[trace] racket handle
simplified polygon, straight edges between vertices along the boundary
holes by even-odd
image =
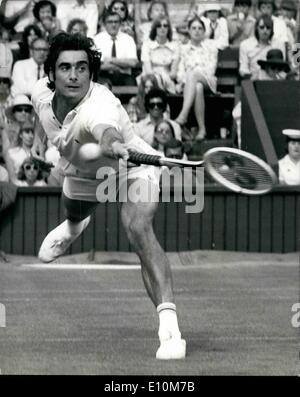
[[[129,161],[136,164],[145,164],[149,165],[160,166],[161,164],[161,157],[157,155],[152,155],[136,152],[129,149],[128,151],[129,153],[129,157],[128,161]]]

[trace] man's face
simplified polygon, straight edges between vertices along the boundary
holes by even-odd
[[[211,20],[212,22],[216,22],[217,18],[218,20],[219,12],[215,10],[209,10],[207,13],[207,18]]]
[[[151,15],[151,20],[157,20],[165,16],[166,16],[165,9],[163,5],[158,3],[157,3],[152,6]]]
[[[43,65],[47,57],[49,49],[49,45],[46,40],[41,39],[37,39],[33,44],[31,50],[32,56],[35,61],[38,65]]]
[[[78,103],[87,93],[90,85],[90,74],[88,57],[86,52],[82,50],[77,51],[71,50],[66,51],[62,51],[57,59],[55,67],[55,75],[50,71],[50,79],[55,82],[55,88],[56,94],[76,102]]]
[[[8,96],[10,92],[10,82],[9,78],[5,78],[0,77],[0,94],[6,96]]]
[[[260,20],[258,24],[258,34],[259,40],[264,40],[262,41],[268,40],[270,39],[271,33],[271,27],[266,25],[263,20]]]
[[[148,104],[149,110],[149,114],[154,118],[161,118],[163,114],[164,110],[164,104],[161,98],[157,97],[157,98],[154,97],[149,100],[149,106]]]
[[[39,14],[39,16],[41,21],[46,18],[51,18],[53,17],[52,12],[50,5],[45,5],[47,6],[41,7]]]
[[[300,159],[300,140],[290,140],[288,144],[288,151],[291,158],[295,161],[299,161]]]
[[[105,27],[108,34],[114,37],[118,34],[120,27],[121,23],[120,16],[118,15],[114,15],[112,16],[108,16],[105,22]]]
[[[267,15],[272,16],[273,12],[273,7],[271,3],[262,3],[259,9],[259,11],[260,11],[262,15]]]

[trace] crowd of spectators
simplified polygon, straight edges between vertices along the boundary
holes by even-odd
[[[298,70],[291,54],[297,39],[297,0],[232,0],[231,8],[222,1],[145,0],[1,0],[0,8],[0,181],[10,181],[20,186],[43,186],[50,183],[49,172],[44,172],[41,163],[32,158],[30,149],[36,133],[35,118],[30,99],[33,87],[37,80],[45,77],[44,64],[48,54],[50,40],[60,31],[88,36],[94,40],[95,46],[103,55],[97,81],[112,89],[116,86],[135,86],[137,93],[124,104],[137,133],[147,142],[161,152],[177,158],[187,156],[194,142],[203,141],[207,135],[205,120],[205,94],[216,94],[218,89],[216,73],[219,53],[229,46],[239,51],[239,79],[268,80],[299,79]],[[168,100],[170,95],[183,96],[183,104],[175,121],[170,118],[171,111]],[[43,153],[46,161],[56,164],[59,160],[59,152],[48,142],[44,142]],[[240,146],[240,131],[241,107],[239,102],[232,113],[237,126],[237,145]],[[187,123],[192,110],[196,124],[191,128]],[[281,178],[280,183],[290,183]]]

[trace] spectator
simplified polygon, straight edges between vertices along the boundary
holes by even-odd
[[[36,82],[41,78],[45,77],[44,68],[44,63],[47,57],[49,48],[49,44],[47,40],[42,38],[37,38],[32,42],[31,49],[31,57],[27,59],[16,62],[13,68],[12,78],[13,82],[12,89],[12,94],[15,95],[20,94],[24,94],[31,97],[32,90]]]
[[[33,145],[34,139],[34,125],[30,122],[25,122],[20,128],[18,138],[18,142],[17,146],[9,149],[7,153],[6,159],[5,159],[10,181],[15,184],[16,184],[18,177],[18,173],[25,159],[31,156],[31,149]]]
[[[62,29],[66,30],[69,23],[72,19],[78,18],[83,19],[86,23],[88,27],[87,36],[90,37],[94,37],[97,33],[98,18],[99,14],[97,5],[95,0],[75,0],[71,1],[62,1],[58,4],[57,9],[57,17],[61,24]]]
[[[33,41],[34,41],[38,38],[42,38],[43,36],[42,31],[36,25],[32,24],[31,24],[27,26],[26,26],[22,34],[22,41],[19,42],[19,49],[16,53],[15,55],[15,59],[16,61],[30,58],[30,49],[32,45]]]
[[[3,16],[2,18],[2,22],[0,21],[3,25],[9,29],[13,29],[16,32],[21,36],[22,33],[26,26],[34,22],[34,18],[32,13],[34,2],[33,0],[20,0],[16,1],[2,0],[0,7],[0,12]]]
[[[284,59],[282,51],[278,49],[272,49],[267,52],[266,60],[258,60],[257,62],[260,67],[257,73],[254,74],[253,79],[256,80],[284,80],[287,78],[287,74],[290,70],[290,66],[289,66],[288,62],[284,61]]]
[[[8,36],[5,31],[4,27],[0,26],[0,64],[1,68],[4,67],[11,73],[13,61],[13,53],[12,53],[8,39],[9,34]]]
[[[124,0],[113,0],[110,5],[108,9],[108,12],[115,12],[119,14],[121,19],[121,24],[120,31],[128,34],[135,39],[135,32],[134,21],[130,18],[128,8],[127,2]]]
[[[76,34],[80,34],[86,37],[87,37],[87,33],[88,29],[86,22],[84,20],[77,18],[75,18],[70,21],[67,27],[67,33]]]
[[[297,11],[294,0],[285,0],[282,4],[282,15],[278,18],[281,19],[285,22],[287,29],[287,30],[289,49],[292,49],[294,44],[296,40],[296,34],[297,26],[296,19]]]
[[[156,0],[152,0],[147,11],[147,15],[148,21],[146,22],[141,22],[140,7],[136,7],[135,18],[135,22],[137,38],[137,43],[138,47],[141,47],[144,41],[148,40],[153,22],[162,18],[163,17],[169,17],[168,8],[166,1]]]
[[[10,106],[11,106],[13,100],[10,89],[12,81],[10,76],[11,76],[9,68],[4,66],[2,67],[1,65],[0,70],[0,132],[4,127],[7,122],[6,111],[6,109]]]
[[[284,43],[288,43],[288,34],[286,25],[284,21],[278,17],[274,16],[275,6],[274,0],[258,0],[258,10],[260,15],[266,15],[272,18],[273,22],[274,39],[282,41]]]
[[[149,144],[152,145],[154,138],[154,130],[156,125],[163,120],[169,120],[173,127],[176,139],[181,139],[181,129],[179,125],[173,121],[167,118],[164,113],[166,111],[168,103],[167,102],[167,95],[163,90],[159,89],[151,89],[145,96],[145,108],[148,114],[143,120],[139,121],[136,125],[136,133]]]
[[[240,63],[239,72],[242,78],[251,78],[259,69],[258,60],[262,60],[266,59],[266,55],[269,50],[273,48],[276,48],[281,50],[284,55],[285,53],[285,47],[283,42],[276,40],[273,36],[274,33],[273,28],[273,21],[271,17],[267,15],[263,15],[257,19],[255,27],[255,36],[245,40],[241,42],[240,49],[239,59]]]
[[[172,28],[169,19],[165,17],[154,21],[151,29],[149,39],[143,43],[141,58],[143,65],[143,74],[155,74],[159,84],[162,89],[171,94],[176,94],[175,86],[175,82],[177,74],[177,70],[179,61],[179,47],[177,43],[172,40]]]
[[[227,16],[227,21],[229,33],[229,41],[231,45],[235,46],[239,46],[242,41],[254,35],[255,22],[256,22],[255,18],[250,14],[250,10],[252,5],[252,0],[235,0],[234,8],[234,12]]]
[[[25,123],[33,121],[33,107],[30,101],[27,96],[23,95],[18,95],[12,99],[11,105],[7,107],[5,112],[7,120],[2,131],[2,142],[4,158],[5,159],[9,148],[17,146],[18,142],[18,137],[21,126]]]
[[[33,10],[33,14],[37,22],[37,25],[43,33],[44,36],[48,38],[56,34],[61,28],[60,22],[56,17],[56,5],[52,2],[48,0],[42,0],[35,3]]]
[[[189,21],[188,26],[190,37],[190,42],[186,45],[182,46],[180,60],[178,70],[177,79],[179,83],[178,88],[178,92],[182,92],[184,86],[183,95],[183,106],[176,120],[176,122],[183,126],[187,121],[190,110],[193,106],[198,127],[198,131],[196,135],[197,140],[205,139],[206,131],[204,118],[205,112],[204,91],[216,92],[216,79],[215,75],[218,57],[218,51],[217,46],[214,40],[207,39],[205,36],[205,23],[197,16]]]
[[[228,31],[227,20],[223,17],[221,13],[221,8],[219,4],[213,3],[209,3],[205,8],[204,16],[202,19],[205,25],[205,33],[206,37],[212,40],[215,40],[218,49],[222,50],[229,45],[229,35]]]
[[[139,82],[138,87],[138,91],[137,95],[131,98],[126,106],[126,110],[128,114],[131,121],[135,123],[146,117],[146,112],[144,103],[145,99],[145,95],[153,88],[159,88],[159,86],[156,77],[152,74],[147,75],[142,75]]]
[[[282,132],[286,137],[287,141],[287,153],[279,162],[279,183],[283,185],[300,185],[300,130],[295,130],[287,129]]]
[[[166,120],[161,120],[161,121],[157,123],[154,129],[154,136],[152,144],[152,147],[159,151],[159,152],[164,153],[164,149],[166,144],[171,141],[175,139],[175,133],[174,128],[170,121]]]
[[[23,161],[17,174],[17,179],[14,183],[18,186],[35,187],[40,187],[47,186],[47,183],[44,181],[43,176],[43,172],[38,161],[32,157],[28,157]]]
[[[120,31],[121,19],[118,13],[107,13],[104,17],[105,30],[94,37],[94,41],[97,48],[102,54],[102,63],[99,75],[102,79],[104,78],[108,80],[114,85],[128,85],[132,86],[137,85],[135,79],[132,75],[132,68],[136,67],[138,63],[137,54],[137,49],[133,38],[127,34]]]

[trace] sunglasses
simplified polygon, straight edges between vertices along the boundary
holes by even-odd
[[[106,24],[120,24],[120,20],[108,20],[107,19]]]
[[[148,107],[151,109],[154,109],[156,107],[160,109],[163,109],[164,108],[164,104],[161,102],[156,102],[154,103],[149,103]]]
[[[272,30],[270,29],[272,28],[264,25],[260,25],[258,26],[260,30],[264,30],[264,29],[268,30]]]
[[[119,11],[117,10],[121,11],[125,11],[125,7],[121,7],[123,6],[119,7],[113,7],[114,12],[115,11]]]
[[[33,48],[34,51],[41,52],[48,52],[48,48]]]
[[[167,24],[159,24],[158,23],[157,28],[169,28],[169,25]]]
[[[36,170],[36,171],[38,170],[38,166],[34,164],[26,164],[25,166],[24,164],[24,169],[28,171],[31,170]]]
[[[24,112],[29,113],[31,112],[31,108],[29,107],[16,106],[14,109],[14,112]]]
[[[6,84],[10,84],[10,79],[8,78],[0,78],[0,83]]]

